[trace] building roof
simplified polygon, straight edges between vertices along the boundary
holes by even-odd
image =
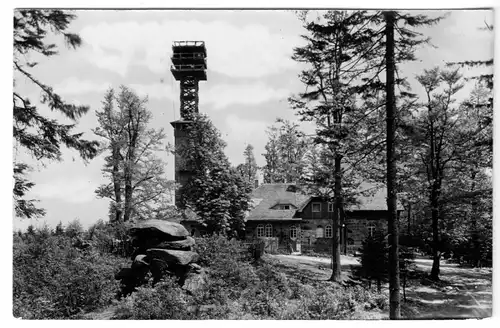
[[[252,198],[254,208],[249,213],[247,217],[247,221],[256,221],[267,220],[272,221],[295,220],[300,220],[297,214],[301,212],[314,197],[314,195],[307,195],[300,188],[293,184],[283,184],[262,184],[253,191]],[[360,194],[356,197],[355,203],[346,207],[346,211],[387,211],[387,206],[386,202],[387,190],[384,185],[378,185],[367,183],[362,183],[358,189]],[[283,210],[271,209],[278,204],[289,204],[297,208],[287,210]],[[404,210],[400,202],[398,202],[397,210]]]
[[[362,210],[367,211],[387,211],[387,189],[385,185],[365,183],[361,183],[361,184],[358,188],[359,195],[356,198],[356,202],[348,206],[345,210],[352,211]],[[402,210],[404,209],[402,205],[398,199],[397,206],[397,210]]]
[[[252,198],[254,207],[250,212],[246,219],[250,221],[263,220],[277,221],[292,220],[300,220],[300,218],[296,217],[296,208],[300,207],[309,197],[305,195],[293,184],[262,184],[252,192]],[[283,205],[288,204],[293,205],[295,209],[286,210],[270,209],[278,204],[278,203]]]

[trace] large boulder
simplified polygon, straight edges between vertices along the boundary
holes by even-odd
[[[134,270],[130,268],[121,268],[120,271],[115,274],[115,279],[118,280],[129,278],[135,276]]]
[[[196,273],[200,273],[202,270],[201,266],[197,265],[199,264],[194,263],[190,263],[188,266],[190,270],[191,271]]]
[[[157,238],[164,241],[169,241],[182,240],[189,236],[189,233],[184,226],[178,223],[168,221],[152,219],[150,220],[142,221],[138,222],[135,226],[131,227],[129,231],[131,235],[135,237],[140,239],[144,239]]]
[[[151,258],[157,258],[162,260],[170,264],[177,265],[186,265],[192,262],[196,262],[198,260],[199,256],[197,253],[189,251],[169,250],[165,249],[153,248],[147,250],[147,255]]]
[[[149,262],[147,256],[143,254],[141,254],[136,256],[132,264],[132,269],[140,268],[145,267],[149,267]]]
[[[195,244],[195,242],[194,238],[188,236],[183,240],[161,242],[153,248],[169,249],[178,250],[190,251]]]

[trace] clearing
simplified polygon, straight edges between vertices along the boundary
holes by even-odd
[[[408,280],[406,291],[407,301],[403,301],[402,289],[401,288],[402,314],[406,319],[447,319],[470,318],[484,318],[492,316],[492,268],[463,268],[453,263],[441,261],[441,281],[433,282],[426,278],[432,266],[432,259],[418,258],[415,260],[416,268],[412,275],[414,278]],[[325,257],[316,257],[301,255],[267,255],[269,259],[287,274],[293,276],[317,282],[328,280],[331,274],[330,265],[332,259]],[[358,258],[347,256],[341,256],[341,262],[344,277],[349,277],[353,268],[360,265]],[[388,293],[388,283],[383,285],[383,293]],[[388,318],[388,313],[384,313],[378,318]]]

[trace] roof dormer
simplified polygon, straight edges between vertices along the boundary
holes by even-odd
[[[276,210],[293,210],[298,208],[293,204],[290,203],[290,201],[284,200],[278,200],[274,205],[270,207],[271,209]]]

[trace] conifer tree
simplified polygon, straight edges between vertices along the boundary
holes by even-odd
[[[183,160],[186,166],[192,170],[193,174],[186,183],[179,191],[181,195],[181,206],[185,209],[190,209],[196,214],[199,221],[206,229],[208,233],[220,233],[230,236],[238,236],[244,232],[245,226],[244,219],[250,203],[251,186],[240,174],[236,169],[231,167],[228,159],[224,152],[226,144],[222,139],[220,133],[210,120],[204,115],[196,114],[192,116],[190,125],[186,129],[187,141],[175,150]]]
[[[253,151],[254,147],[250,144],[248,144],[244,152],[245,162],[243,168],[243,175],[246,181],[250,183],[251,184],[253,184],[256,177],[258,167],[255,158]]]
[[[23,78],[35,85],[41,92],[40,102],[50,110],[59,112],[69,119],[75,122],[89,110],[89,106],[78,106],[66,102],[48,85],[44,83],[31,73],[29,69],[41,63],[29,60],[32,53],[37,53],[45,57],[50,57],[57,54],[57,46],[46,39],[52,34],[62,35],[67,46],[74,49],[81,45],[81,38],[76,34],[68,32],[69,24],[77,17],[69,12],[58,10],[37,10],[19,9],[14,11],[14,57],[13,61],[14,73],[13,114],[14,123],[13,130],[13,136],[17,144],[38,160],[61,160],[61,145],[77,150],[83,160],[89,160],[96,155],[98,142],[83,139],[83,133],[74,133],[76,124],[62,124],[41,114],[39,108],[33,104],[36,99],[30,99],[21,93],[16,86],[16,79]],[[45,211],[36,207],[33,200],[24,199],[26,194],[35,184],[27,180],[25,176],[30,167],[26,163],[14,162],[14,202],[16,216],[23,218],[36,218],[44,215]]]
[[[382,38],[369,27],[371,18],[367,11],[326,11],[319,20],[309,21],[303,16],[304,27],[307,33],[302,37],[308,42],[305,46],[294,49],[293,59],[309,66],[299,75],[301,82],[305,85],[306,91],[288,99],[302,120],[315,122],[317,134],[313,140],[315,144],[326,146],[323,150],[324,155],[329,154],[333,169],[329,168],[329,172],[322,173],[323,182],[316,177],[314,182],[325,190],[333,190],[333,196],[324,196],[333,198],[334,210],[333,228],[334,234],[332,258],[334,263],[331,280],[336,281],[340,280],[340,245],[339,230],[344,208],[346,190],[343,186],[343,180],[347,180],[346,171],[363,161],[361,154],[369,149],[373,150],[380,145],[380,135],[367,135],[373,131],[368,128],[367,122],[371,119],[377,118],[377,114],[381,107],[370,108],[366,106],[358,106],[362,93],[367,100],[375,98],[373,91],[366,95],[365,78],[374,70],[379,70],[380,64],[376,61],[378,54],[371,49],[377,46],[374,38]],[[363,146],[361,141],[364,134],[365,139]]]

